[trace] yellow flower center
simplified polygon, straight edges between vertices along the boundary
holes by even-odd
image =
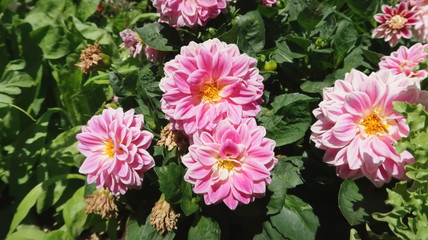
[[[385,22],[388,24],[389,28],[390,27],[393,29],[400,29],[404,27],[408,20],[400,15],[395,15],[395,16]]]
[[[229,172],[230,171],[234,168],[236,163],[235,163],[233,159],[228,159],[224,160],[220,158],[218,160],[218,166],[222,168],[226,168]]]
[[[202,91],[201,90],[200,95],[203,101],[206,102],[212,102],[217,100],[221,98],[219,95],[220,91],[217,87],[215,83],[211,82],[206,84],[205,84]]]
[[[109,156],[109,158],[113,158],[116,151],[114,149],[114,143],[110,140],[106,140],[108,141],[104,144],[106,145],[105,150],[105,154]]]
[[[361,125],[365,127],[365,130],[364,128],[365,133],[369,135],[373,135],[377,133],[381,133],[384,134],[388,133],[388,129],[389,125],[383,123],[380,117],[375,113],[371,113],[365,117],[361,123]]]

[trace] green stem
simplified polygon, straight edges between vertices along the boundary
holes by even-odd
[[[31,120],[36,121],[38,121],[34,118],[28,113],[23,109],[18,106],[17,106],[13,104],[9,105],[11,106],[23,113],[31,119]]]

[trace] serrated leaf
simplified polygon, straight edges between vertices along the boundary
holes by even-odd
[[[365,222],[365,217],[369,216],[363,208],[355,206],[363,199],[363,194],[359,193],[359,189],[353,180],[346,180],[342,182],[339,190],[338,199],[338,204],[339,208],[343,215],[351,226],[354,226],[359,224]]]
[[[139,35],[144,43],[151,47],[160,51],[177,51],[181,46],[181,41],[178,33],[176,29],[166,24],[162,23],[155,22],[155,23],[148,24],[141,28],[137,28],[136,31]]]
[[[312,121],[312,116],[310,112],[311,106],[309,105],[317,99],[298,93],[293,93],[291,94],[283,94],[276,97],[272,103],[273,109],[269,110],[267,109],[263,109],[262,113],[258,118],[263,126],[266,128],[267,132],[266,136],[276,141],[276,147],[292,143],[304,137],[306,132],[310,126]]]
[[[275,214],[279,212],[283,206],[286,197],[287,189],[292,188],[298,185],[303,183],[300,172],[303,168],[303,163],[300,157],[290,157],[286,158],[278,158],[278,163],[272,171],[272,182],[268,185],[268,189],[274,193],[270,198],[267,207],[268,211],[267,214]]]
[[[319,222],[318,219],[313,212],[312,207],[299,198],[295,196],[291,195],[287,195],[285,201],[284,206],[278,214],[271,216],[271,222],[277,231],[281,233],[281,235],[292,240],[308,240],[315,239],[316,233],[319,226]]]
[[[216,240],[220,239],[221,235],[221,231],[219,225],[216,221],[211,218],[203,216],[200,216],[196,224],[190,227],[188,234],[188,239],[191,240],[205,239],[208,240]]]
[[[258,11],[254,10],[256,11],[251,11],[239,17],[233,24],[232,28],[227,32],[220,37],[220,39],[229,43],[236,43],[240,50],[250,55],[254,55],[258,52],[262,50],[265,44],[265,28],[263,19]]]

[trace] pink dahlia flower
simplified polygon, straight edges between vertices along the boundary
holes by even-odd
[[[276,0],[262,0],[263,5],[271,6],[276,3]]]
[[[172,130],[184,130],[186,134],[191,135],[198,129],[212,129],[214,124],[225,118],[229,118],[234,124],[238,124],[242,118],[255,117],[261,109],[259,105],[262,101],[263,88],[263,78],[256,67],[257,60],[245,54],[240,54],[238,47],[234,44],[227,44],[216,39],[212,39],[200,44],[193,42],[181,49],[181,53],[172,60],[166,63],[164,68],[165,76],[160,82],[160,88],[164,93],[161,102],[163,111],[171,123]]]
[[[428,42],[428,0],[424,5],[417,8],[418,16],[418,17],[420,21],[414,26],[415,32],[415,34],[419,41],[426,43]]]
[[[141,39],[137,33],[129,29],[127,29],[119,33],[123,41],[123,43],[119,46],[121,47],[125,47],[129,48],[130,56],[134,57],[135,58],[139,57],[143,49],[144,44],[143,43]]]
[[[428,54],[427,50],[428,48],[428,44],[424,45],[418,43],[409,48],[402,46],[396,51],[389,56],[382,57],[379,65],[380,69],[390,69],[394,74],[398,74],[403,73],[409,77],[419,78],[421,80],[425,79],[428,75],[428,70],[414,70],[421,62],[425,62],[425,59]]]
[[[427,94],[419,89],[403,74],[396,75],[388,70],[381,70],[368,76],[356,70],[352,71],[346,75],[344,80],[337,80],[333,87],[325,88],[323,94],[323,100],[313,112],[318,121],[311,127],[312,133],[311,140],[315,142],[316,147],[326,150],[323,160],[328,164],[336,167],[337,174],[342,178],[357,178],[365,176],[375,185],[379,187],[392,178],[400,179],[406,179],[404,165],[414,162],[413,156],[407,151],[397,154],[393,145],[400,138],[408,135],[409,129],[403,116],[393,110],[392,101],[405,101],[411,103],[419,103]]]
[[[271,180],[270,173],[277,161],[274,155],[275,142],[264,137],[266,132],[264,127],[258,126],[253,118],[249,118],[244,120],[239,126],[233,124],[226,120],[220,122],[218,126],[214,130],[209,132],[201,131],[193,135],[194,144],[189,147],[189,153],[182,157],[183,164],[188,168],[184,178],[188,182],[194,185],[193,190],[195,193],[204,195],[205,204],[215,204],[223,201],[230,209],[234,210],[239,203],[247,204],[264,195],[266,190],[266,185],[270,184]]]
[[[395,8],[385,5],[382,6],[383,13],[377,14],[374,17],[377,22],[381,24],[373,31],[372,38],[384,38],[385,41],[389,43],[391,47],[395,46],[399,41],[402,37],[409,39],[412,37],[412,31],[409,29],[420,21],[417,17],[417,12],[414,7],[410,9],[408,3],[399,3]]]
[[[122,108],[115,109],[109,108],[103,111],[101,115],[93,116],[88,122],[88,126],[82,127],[82,133],[78,134],[76,137],[79,142],[78,149],[86,158],[79,170],[80,173],[88,175],[87,182],[91,183],[95,182],[97,188],[107,188],[114,194],[124,194],[128,188],[134,188],[138,189],[142,187],[143,173],[155,165],[153,157],[145,150],[150,146],[153,136],[150,132],[141,130],[144,124],[144,119],[143,115],[134,115],[134,110],[131,109],[124,113]]]
[[[194,28],[199,25],[199,26],[203,26],[209,21],[207,20],[215,18],[222,12],[227,11],[227,3],[232,0],[152,0],[153,4],[157,11],[160,15],[159,21],[167,23],[174,27],[185,27]]]
[[[416,7],[417,15],[417,17],[420,21],[414,25],[414,32],[419,41],[424,42],[424,43],[428,42],[428,0],[400,0],[401,1],[399,2],[408,3],[410,7]]]

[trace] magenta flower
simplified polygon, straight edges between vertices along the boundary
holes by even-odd
[[[153,157],[145,150],[150,146],[153,136],[149,131],[141,130],[144,124],[144,119],[143,115],[134,115],[134,110],[132,109],[124,113],[122,108],[115,109],[110,108],[103,110],[101,115],[93,116],[88,122],[88,126],[82,127],[82,132],[75,137],[79,140],[78,150],[86,157],[78,172],[88,175],[87,182],[91,183],[95,182],[97,188],[107,188],[114,194],[125,194],[128,188],[134,188],[138,189],[142,187],[143,173],[155,165]]]
[[[276,3],[276,0],[262,0],[263,5],[271,6]]]
[[[165,76],[160,82],[160,88],[164,93],[161,102],[163,111],[170,122],[173,130],[184,130],[186,134],[191,135],[197,130],[207,129],[211,130],[214,125],[224,118],[229,118],[234,124],[238,124],[242,118],[255,117],[261,109],[259,105],[262,101],[263,88],[263,78],[256,67],[257,60],[245,54],[240,54],[238,47],[234,44],[227,44],[216,39],[212,39],[200,44],[193,42],[181,49],[181,53],[172,60],[166,63],[164,68]]]
[[[138,58],[142,52],[144,43],[143,43],[141,39],[137,33],[129,29],[125,29],[124,31],[120,32],[120,35],[123,41],[123,43],[119,46],[121,47],[125,47],[129,48],[130,55],[134,58]]]
[[[414,70],[421,62],[425,62],[425,59],[428,54],[427,50],[428,48],[428,44],[424,45],[418,43],[409,48],[402,46],[396,51],[391,53],[391,55],[382,57],[379,65],[380,69],[390,69],[394,74],[398,74],[403,73],[407,76],[410,77],[418,78],[420,82],[428,76],[428,70]]]
[[[270,184],[271,180],[270,173],[277,161],[274,155],[275,142],[264,137],[266,132],[265,128],[257,125],[255,119],[249,118],[244,120],[239,126],[233,124],[226,120],[220,122],[218,126],[212,131],[208,132],[203,131],[194,134],[193,137],[194,144],[189,147],[189,153],[182,157],[182,161],[188,169],[185,175],[184,179],[188,182],[194,185],[193,190],[195,193],[204,195],[205,204],[215,204],[223,201],[230,209],[234,210],[239,203],[246,204],[253,201],[257,198],[264,196],[266,189],[266,185]]]
[[[194,28],[198,26],[203,26],[209,21],[207,20],[215,18],[222,12],[227,11],[227,3],[232,0],[152,0],[153,4],[157,11],[160,15],[159,21],[167,23],[172,26],[180,28],[185,27]]]
[[[390,70],[381,70],[368,76],[356,70],[352,71],[346,75],[344,80],[337,80],[333,87],[325,88],[323,94],[323,100],[313,112],[318,121],[311,127],[312,133],[311,140],[315,142],[316,147],[326,150],[323,160],[328,164],[336,167],[337,174],[342,178],[357,178],[365,176],[375,185],[379,187],[392,178],[400,179],[406,179],[404,165],[414,162],[413,156],[407,151],[397,155],[393,144],[400,138],[408,135],[409,129],[403,116],[393,110],[392,101],[405,101],[411,103],[419,103],[422,98],[426,100],[426,92],[423,92],[403,74],[395,75]]]
[[[383,13],[377,14],[374,17],[377,22],[382,24],[373,31],[372,38],[383,38],[392,47],[396,45],[402,37],[409,39],[413,36],[410,28],[419,22],[419,20],[417,17],[417,13],[414,7],[410,9],[408,3],[399,3],[395,8],[385,5],[382,6]]]

